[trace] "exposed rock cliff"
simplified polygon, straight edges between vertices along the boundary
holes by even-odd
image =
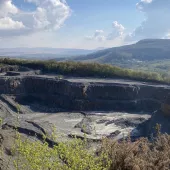
[[[99,110],[110,111],[108,110],[117,111],[150,111],[152,112],[160,108],[161,108],[161,104],[164,100],[164,99],[170,91],[170,87],[165,85],[153,84],[147,84],[135,82],[132,84],[127,82],[125,83],[114,83],[114,81],[110,83],[104,82],[90,82],[86,83],[82,82],[73,82],[65,80],[56,79],[55,77],[46,78],[42,76],[20,76],[16,77],[0,77],[0,94],[5,94],[12,95],[16,96],[16,100],[20,102],[28,102],[32,101],[42,102],[43,104],[67,110],[86,111],[95,111]]]
[[[167,94],[167,96],[163,103],[162,104],[160,109],[154,112],[149,120],[145,122],[140,126],[142,127],[141,130],[142,134],[148,137],[151,137],[157,135],[158,132],[165,133],[166,133],[170,134],[170,95]]]

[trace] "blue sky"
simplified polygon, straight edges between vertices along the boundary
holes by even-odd
[[[118,46],[135,42],[141,39],[148,38],[170,38],[170,25],[168,20],[170,19],[170,0],[0,0],[0,35],[1,47],[45,47],[68,48],[79,48],[92,49],[100,47],[109,47]]]

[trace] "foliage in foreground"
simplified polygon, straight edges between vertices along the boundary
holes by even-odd
[[[87,149],[87,142],[76,139],[70,142],[62,143],[50,149],[46,142],[43,143],[39,141],[31,142],[28,140],[22,141],[20,137],[16,140],[15,148],[14,146],[13,154],[16,155],[14,162],[15,168],[17,170],[77,170],[170,170],[170,135],[165,134],[163,135],[158,134],[158,135],[151,143],[147,138],[142,138],[135,142],[131,142],[130,140],[124,140],[120,142],[107,139],[103,139],[101,146],[95,152],[91,150]]]
[[[14,161],[14,165],[16,170],[107,170],[109,167],[109,163],[108,156],[103,153],[98,156],[93,152],[89,152],[87,148],[86,142],[82,141],[83,140],[76,139],[70,142],[62,143],[60,143],[52,148],[49,148],[48,144],[45,141],[43,144],[39,141],[33,142],[27,141],[29,140],[22,141],[20,137],[19,137],[16,142],[13,152],[13,154],[18,155]]]
[[[128,69],[124,69],[119,67],[106,64],[92,63],[71,62],[65,62],[47,61],[27,60],[14,59],[4,58],[5,59],[0,59],[0,64],[15,65],[24,66],[33,69],[39,69],[43,71],[43,72],[54,73],[65,75],[77,76],[86,77],[100,77],[107,78],[105,77],[112,78],[124,78],[140,80],[149,81],[170,82],[170,78],[169,78],[165,75],[157,73],[144,72],[140,71],[136,71]]]
[[[134,143],[128,142],[129,141],[124,141],[120,143],[107,140],[103,143],[101,150],[104,154],[108,155],[108,159],[109,159],[111,163],[109,169],[110,170],[169,170],[170,168],[170,136],[166,134],[164,135],[159,135],[154,141],[150,142],[145,138],[139,140]]]

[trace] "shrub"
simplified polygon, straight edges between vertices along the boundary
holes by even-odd
[[[14,161],[14,166],[16,170],[107,170],[109,166],[109,163],[106,158],[107,156],[102,153],[100,156],[96,156],[93,152],[89,152],[86,147],[86,142],[83,141],[78,139],[74,139],[73,141],[64,143],[60,143],[52,148],[49,148],[48,144],[45,142],[43,143],[39,141],[34,142],[30,142],[29,140],[22,141],[20,137],[19,137],[16,142],[15,146],[13,150],[13,153],[18,155],[16,159]],[[105,160],[105,162],[102,161]]]
[[[131,143],[133,142],[127,141],[117,142],[106,139],[104,140],[101,148],[99,152],[99,156],[100,155],[100,151],[104,152],[108,157],[111,163],[109,169],[107,170],[166,170],[170,169],[170,136],[166,134],[162,135],[160,135],[151,142],[149,140],[145,138],[139,139],[138,141]]]
[[[130,140],[114,141],[106,138],[102,140],[102,143],[98,150],[94,152],[94,151],[87,149],[87,142],[77,139],[70,141],[60,143],[52,148],[49,148],[48,144],[44,142],[37,141],[31,142],[28,140],[22,141],[20,137],[18,137],[13,151],[13,155],[19,155],[15,157],[14,164],[16,170],[169,170],[170,164],[170,135],[165,134],[163,135],[159,134],[152,142],[145,138],[141,138],[135,142],[131,142]]]

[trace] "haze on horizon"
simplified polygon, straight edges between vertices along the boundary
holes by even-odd
[[[101,47],[105,48],[130,44],[139,40],[149,38],[170,38],[170,0],[100,0],[0,0],[0,38],[1,48],[30,47],[49,47],[58,48],[93,49]]]

